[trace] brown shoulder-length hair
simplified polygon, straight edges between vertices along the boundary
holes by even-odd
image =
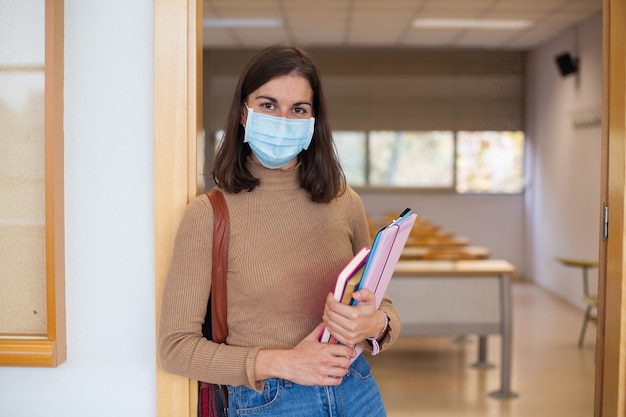
[[[236,87],[226,122],[223,139],[216,153],[212,173],[214,181],[227,192],[236,193],[246,190],[251,191],[260,184],[260,180],[252,175],[245,164],[252,149],[244,141],[244,128],[241,123],[242,108],[249,94],[274,78],[295,72],[307,79],[313,92],[313,115],[315,119],[314,134],[308,149],[302,151],[299,155],[300,186],[309,192],[313,202],[328,202],[345,191],[345,176],[339,163],[329,126],[327,122],[326,106],[317,69],[311,57],[302,49],[289,45],[280,44],[266,48],[253,57],[247,64],[242,73]]]

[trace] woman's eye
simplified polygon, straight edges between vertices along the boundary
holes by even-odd
[[[264,103],[260,105],[263,109],[270,110],[274,109],[274,107],[275,107],[273,103]]]

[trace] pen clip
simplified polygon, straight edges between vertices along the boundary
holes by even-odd
[[[391,224],[396,224],[402,220],[409,214],[412,212],[411,208],[405,208],[400,214],[398,218],[394,220]]]

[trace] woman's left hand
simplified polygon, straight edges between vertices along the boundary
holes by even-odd
[[[328,294],[324,310],[323,319],[328,329],[334,338],[344,345],[353,346],[368,338],[377,337],[383,329],[385,325],[385,321],[384,313],[376,308],[376,302],[375,294],[366,288],[355,292],[352,297],[358,303],[353,306],[343,304],[334,300],[333,295]]]

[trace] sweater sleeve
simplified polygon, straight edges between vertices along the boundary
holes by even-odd
[[[378,341],[380,352],[385,350],[395,343],[399,336],[401,327],[401,321],[398,313],[391,299],[386,294],[382,301],[379,309],[387,315],[389,319],[387,332],[381,341]],[[372,345],[368,342],[362,342],[365,349],[371,352],[372,350]]]
[[[206,382],[233,385],[245,385],[255,389],[254,372],[254,361],[259,348],[238,347],[215,343],[203,337],[202,330],[211,284],[213,214],[209,199],[204,194],[191,202],[186,209],[176,235],[171,259],[163,290],[160,312],[158,335],[158,352],[161,365],[165,371]]]

